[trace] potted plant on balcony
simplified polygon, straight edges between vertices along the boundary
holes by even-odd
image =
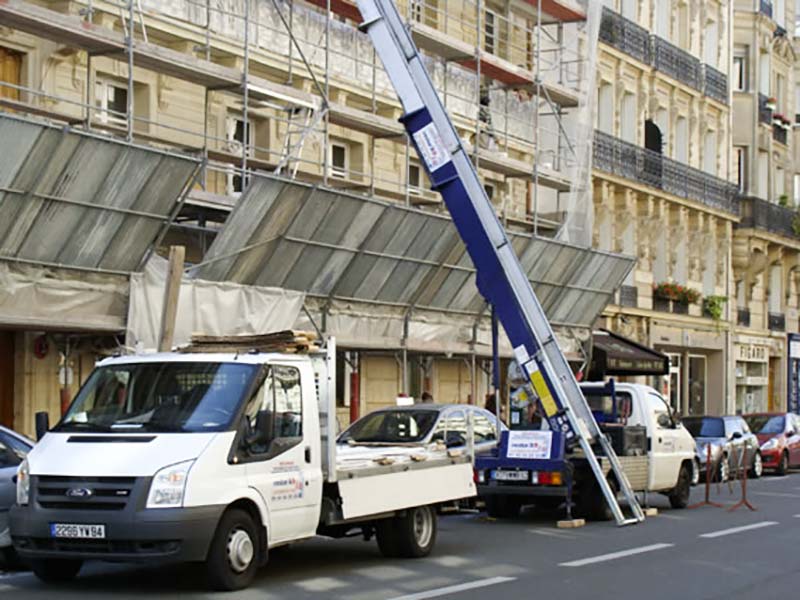
[[[784,116],[782,114],[774,112],[772,115],[772,123],[773,125],[782,126],[784,120]]]
[[[766,108],[771,111],[775,110],[777,106],[777,100],[775,97],[771,97],[766,100],[765,104],[765,108]]]
[[[778,203],[780,206],[784,207],[788,206],[788,196],[787,194],[783,194],[779,196]]]
[[[791,129],[792,124],[790,120],[789,119],[784,117],[782,124],[783,129],[787,131]]]
[[[680,314],[687,314],[689,304],[697,303],[701,296],[699,291],[688,287],[678,285],[678,296],[677,300],[673,302],[673,312]]]
[[[670,303],[677,300],[679,296],[679,290],[680,286],[672,282],[663,282],[653,285],[653,306],[654,310],[665,312],[669,312],[670,308]]]
[[[724,305],[727,301],[727,297],[719,295],[708,295],[703,300],[703,312],[704,316],[710,317],[715,324],[715,329],[719,332],[721,328],[721,324],[724,312]]]

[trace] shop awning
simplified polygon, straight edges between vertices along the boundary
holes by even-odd
[[[3,143],[0,161],[0,260],[50,267],[61,267],[125,275],[140,268],[144,258],[153,248],[171,221],[202,162],[192,157],[128,143],[122,140],[0,112],[0,139]]]
[[[309,297],[396,307],[411,312],[430,310],[459,315],[476,316],[485,313],[485,302],[476,289],[474,267],[449,216],[261,174],[253,179],[195,273],[198,278],[305,291]],[[633,265],[633,258],[515,232],[509,237],[545,311],[555,326],[590,329]]]
[[[592,358],[589,379],[598,380],[608,376],[623,376],[663,375],[669,373],[669,358],[664,354],[618,334],[604,329],[594,332],[592,337],[593,343]]]

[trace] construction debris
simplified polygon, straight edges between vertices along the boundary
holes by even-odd
[[[315,352],[319,351],[316,333],[308,331],[285,330],[265,334],[217,336],[198,334],[193,335],[190,343],[177,349],[179,352],[188,353],[205,352],[209,353],[224,352],[271,352],[292,353]]]

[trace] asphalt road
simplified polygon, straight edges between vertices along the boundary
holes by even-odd
[[[651,496],[651,505],[660,508],[660,514],[637,526],[618,528],[609,523],[591,523],[582,529],[560,530],[554,527],[554,517],[526,513],[513,521],[492,521],[476,513],[442,517],[435,554],[420,560],[388,560],[379,555],[376,544],[354,539],[333,541],[317,539],[272,555],[268,566],[261,571],[251,589],[231,594],[212,594],[204,591],[202,571],[188,566],[156,568],[98,564],[87,565],[75,583],[49,588],[27,573],[0,575],[0,596],[17,599],[29,598],[150,597],[273,599],[424,600],[428,598],[479,599],[524,598],[703,599],[795,598],[800,584],[800,474],[780,478],[768,476],[748,484],[748,496],[758,511],[743,508],[734,512],[708,507],[691,510],[670,510],[665,498]],[[732,495],[724,485],[714,498],[731,506],[739,497],[739,487]],[[702,488],[695,488],[692,501],[701,499]]]

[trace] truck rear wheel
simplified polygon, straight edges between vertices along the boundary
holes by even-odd
[[[33,559],[29,561],[31,569],[36,576],[41,580],[47,583],[60,583],[72,580],[76,577],[82,567],[83,561],[72,559]]]
[[[614,519],[614,515],[599,485],[595,479],[592,478],[585,481],[581,487],[579,494],[577,505],[578,512],[582,517],[598,521],[609,521]],[[618,492],[618,487],[614,479],[609,479],[608,483],[614,495]]]
[[[683,465],[680,470],[677,484],[671,491],[668,496],[671,507],[675,509],[682,509],[687,507],[689,502],[691,487],[691,482],[692,476],[687,466]]]
[[[512,496],[490,496],[486,498],[486,507],[488,516],[494,518],[513,518],[518,516],[521,508],[521,503],[519,498]]]
[[[206,568],[211,588],[222,591],[231,591],[245,588],[252,582],[259,564],[258,555],[258,541],[257,526],[250,514],[241,509],[231,509],[224,513],[217,527],[206,561]]]
[[[378,545],[383,555],[387,557],[418,558],[426,556],[430,553],[435,543],[438,528],[437,515],[431,506],[423,506],[409,509],[401,516],[383,520],[376,524],[376,534]]]

